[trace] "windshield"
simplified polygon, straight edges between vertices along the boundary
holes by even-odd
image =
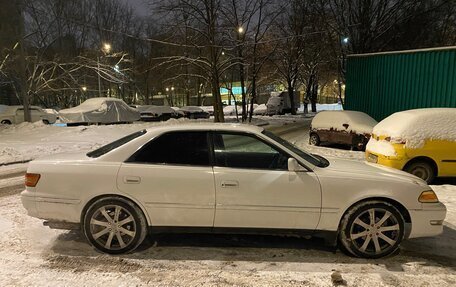
[[[318,155],[312,155],[302,150],[296,146],[282,138],[269,131],[264,130],[262,133],[285,147],[305,160],[316,166],[321,167],[325,167],[329,166],[329,161],[328,161],[324,158]]]
[[[92,158],[96,158],[105,154],[129,142],[134,139],[143,135],[146,133],[146,130],[142,130],[126,136],[108,144],[88,153],[87,152],[87,156]]]

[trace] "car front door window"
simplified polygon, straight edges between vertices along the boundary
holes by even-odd
[[[220,167],[241,168],[268,170],[287,170],[287,164],[288,156],[275,148],[252,135],[242,134],[216,133],[214,136],[215,165]]]

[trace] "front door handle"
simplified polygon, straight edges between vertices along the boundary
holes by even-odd
[[[229,181],[222,181],[221,183],[221,187],[224,188],[235,188],[239,187],[239,182],[237,181],[231,180]]]
[[[123,179],[124,183],[127,184],[139,184],[141,182],[141,178],[137,176],[125,176]]]

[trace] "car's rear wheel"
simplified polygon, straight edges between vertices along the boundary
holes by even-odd
[[[320,143],[320,139],[319,137],[316,133],[312,133],[310,136],[309,141],[310,144],[315,146],[319,146],[321,142]]]
[[[42,121],[45,125],[49,125],[50,123],[48,120],[44,119]]]
[[[404,169],[405,171],[418,177],[424,180],[428,183],[430,183],[434,180],[436,175],[433,166],[429,163],[425,161],[416,161],[407,165]]]
[[[7,125],[11,124],[11,121],[7,120],[2,120],[0,123],[3,124],[9,124]]]
[[[100,199],[91,204],[84,216],[84,220],[83,229],[86,237],[91,244],[97,249],[105,253],[116,254],[130,252],[136,249],[143,241],[147,234],[147,223],[141,210],[132,202],[119,197],[110,197]]]
[[[400,212],[392,205],[386,202],[376,201],[366,201],[351,207],[344,216],[341,223],[339,238],[339,243],[343,247],[340,249],[347,251],[354,256],[366,258],[380,258],[394,253],[398,248],[404,236],[404,219]]]

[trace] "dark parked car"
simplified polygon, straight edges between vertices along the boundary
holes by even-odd
[[[150,105],[152,106],[144,106],[138,107],[136,108],[140,111],[141,121],[164,121],[168,120],[172,118],[177,118],[180,116],[179,115],[175,110],[168,106],[156,106]]]
[[[365,150],[366,145],[370,138],[373,128],[378,123],[368,115],[364,113],[356,111],[324,111],[319,113],[313,118],[310,129],[309,144],[318,146],[322,143],[350,145],[352,149],[361,150]]]
[[[181,108],[178,110],[184,114],[184,117],[191,119],[207,119],[210,117],[209,113],[205,111],[199,107],[195,106],[185,106]]]

